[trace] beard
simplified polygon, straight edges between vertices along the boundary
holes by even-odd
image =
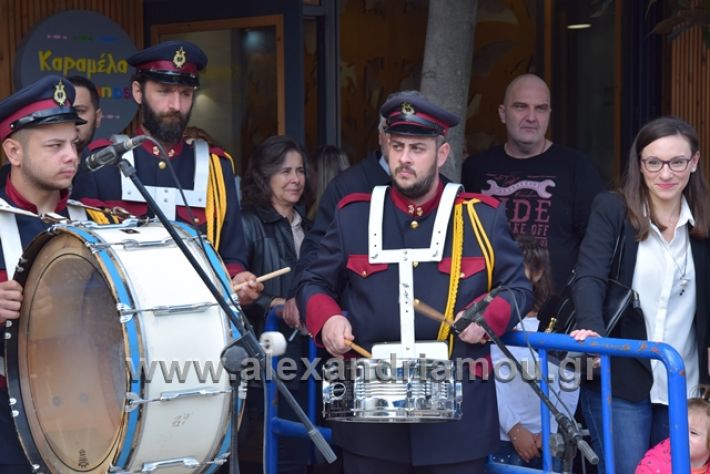
[[[141,106],[143,119],[142,124],[152,137],[165,144],[177,144],[181,139],[190,117],[190,112],[183,116],[179,111],[164,113],[156,113],[148,102],[145,100]]]
[[[82,153],[91,142],[95,134],[96,128],[95,123],[93,124],[87,124],[88,128],[88,134],[84,138],[80,137],[76,145],[79,156],[82,156]]]
[[[401,185],[396,178],[399,171],[406,169],[413,173],[415,173],[413,169],[404,166],[400,166],[395,169],[393,183],[396,189],[405,197],[411,200],[420,198],[424,196],[432,189],[437,173],[436,163],[435,162],[425,175],[407,187]]]

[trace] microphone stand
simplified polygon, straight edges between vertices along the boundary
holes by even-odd
[[[577,448],[589,462],[594,465],[598,464],[599,460],[598,456],[584,439],[574,423],[555,406],[534,380],[525,376],[524,370],[521,364],[510,351],[490,327],[480,312],[471,322],[478,324],[486,332],[488,336],[505,355],[508,359],[512,361],[521,377],[531,388],[538,398],[542,401],[552,414],[557,422],[564,440],[565,448],[565,455],[563,461],[563,474],[571,474],[572,464]]]
[[[135,169],[126,159],[121,159],[117,164],[123,175],[131,180],[145,200],[149,208],[163,225],[175,243],[187,259],[224,312],[239,331],[241,337],[231,343],[227,347],[238,341],[250,356],[257,360],[262,373],[265,369],[266,355],[253,332],[244,325],[242,310],[235,301],[230,305],[211,279],[198,262],[189,249],[138,177]],[[295,413],[300,421],[305,426],[309,437],[328,463],[332,463],[337,459],[335,454],[322,435],[309,419],[293,396],[281,380],[274,373],[273,381],[280,393]],[[232,432],[232,447],[236,449],[237,433]],[[230,453],[233,458],[237,457],[237,453],[235,449]]]

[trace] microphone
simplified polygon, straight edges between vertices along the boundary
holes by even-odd
[[[121,158],[123,154],[141,145],[148,137],[144,135],[140,135],[124,141],[112,144],[89,155],[85,160],[85,164],[90,171],[95,171],[107,165],[111,165],[117,163]]]
[[[489,292],[485,297],[474,304],[464,312],[463,316],[453,323],[453,328],[457,334],[462,332],[471,324],[475,322],[480,318],[482,318],[482,314],[495,297],[504,289],[500,287],[496,287]]]

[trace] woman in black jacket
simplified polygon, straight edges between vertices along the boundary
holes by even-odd
[[[306,185],[306,165],[304,150],[290,138],[283,136],[271,136],[254,150],[243,178],[242,219],[245,235],[248,268],[258,276],[286,267],[295,268],[304,236],[310,227],[310,221],[305,217],[302,201]],[[258,334],[263,331],[265,317],[271,308],[277,309],[277,313],[282,317],[279,327],[287,339],[300,326],[300,318],[294,301],[285,297],[292,283],[292,272],[264,282],[264,291],[255,303],[244,308],[247,315]],[[259,384],[249,389],[246,418],[240,432],[242,460],[249,457],[250,465],[242,462],[242,472],[261,472],[259,455],[255,460],[254,453],[260,454],[260,425],[263,421],[263,394]],[[309,452],[307,439],[284,438],[279,444],[279,472],[304,472]],[[285,356],[300,363],[300,358],[307,355],[308,336],[299,336],[289,342]],[[288,385],[297,399],[305,399],[306,386],[297,379]],[[289,409],[281,402],[278,415],[283,418],[296,419]]]
[[[628,166],[620,192],[601,194],[594,201],[586,234],[579,251],[573,294],[579,330],[573,331],[572,336],[579,340],[596,336],[605,336],[662,342],[672,345],[684,358],[689,393],[708,380],[708,360],[707,250],[710,221],[710,205],[707,184],[698,165],[700,158],[697,134],[689,124],[675,117],[663,117],[646,124],[639,132],[631,148]],[[665,369],[660,362],[625,358],[612,358],[612,418],[615,473],[632,473],[648,448],[669,437],[667,379]],[[616,241],[623,247],[619,267],[619,281],[639,293],[640,311],[626,311],[610,334],[606,334],[603,307]],[[602,457],[601,399],[597,380],[582,387],[580,403],[596,452]],[[599,472],[605,472],[602,458]]]

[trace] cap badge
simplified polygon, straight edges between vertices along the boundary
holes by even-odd
[[[64,83],[60,80],[54,87],[53,99],[59,106],[63,105],[67,100],[67,95],[65,89]]]
[[[180,47],[180,49],[175,52],[172,62],[178,68],[182,68],[183,66],[186,62],[186,53],[183,48],[184,47]]]
[[[415,114],[415,110],[411,104],[407,102],[404,102],[401,107],[401,112],[406,115],[411,115]]]

